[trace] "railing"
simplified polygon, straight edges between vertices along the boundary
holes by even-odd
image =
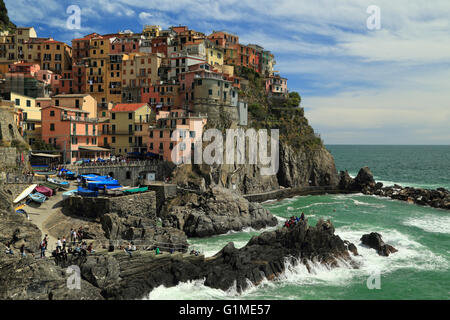
[[[164,162],[165,161],[157,160],[126,160],[124,159],[120,160],[118,159],[114,160],[110,160],[108,159],[104,162],[93,162],[77,164],[73,164],[65,166],[66,169],[68,169],[80,167],[119,167],[142,166],[155,166],[160,164]]]
[[[70,116],[62,114],[61,116],[61,120],[64,121],[68,121],[85,122],[96,123],[99,121],[96,119],[94,119],[82,117]]]

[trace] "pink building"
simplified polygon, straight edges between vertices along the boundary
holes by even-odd
[[[173,149],[179,144],[178,149],[178,155],[182,156],[185,151],[194,150],[194,143],[202,140],[203,129],[207,122],[207,115],[189,113],[182,109],[176,109],[171,111],[160,111],[156,116],[156,127],[150,127],[147,143],[148,152],[160,155],[164,160],[173,161],[172,154]],[[176,139],[172,140],[172,136],[176,129],[178,133]]]
[[[41,108],[42,134],[42,140],[47,143],[51,144],[57,148],[62,152],[64,163],[70,163],[82,159],[95,159],[99,157],[105,158],[110,156],[109,149],[98,147],[98,126],[97,119],[89,117],[89,112],[76,108],[71,108],[51,105]]]
[[[275,75],[265,79],[265,85],[266,93],[270,96],[282,96],[286,97],[288,94],[287,82],[287,78],[280,77],[279,75]]]

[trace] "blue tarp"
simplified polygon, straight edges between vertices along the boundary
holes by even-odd
[[[85,189],[81,187],[78,187],[77,191],[79,195],[87,197],[96,197],[98,196],[98,192],[96,191]]]

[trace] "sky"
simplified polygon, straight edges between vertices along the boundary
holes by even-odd
[[[275,69],[288,79],[289,90],[300,92],[306,117],[327,144],[450,144],[450,0],[421,1],[389,0],[219,0],[85,0],[81,1],[51,0],[5,0],[10,18],[17,26],[34,26],[40,37],[49,36],[69,44],[72,39],[94,32],[102,34],[128,30],[140,32],[145,24],[160,25],[164,28],[175,25],[186,25],[195,30],[208,34],[215,30],[225,30],[239,35],[241,44],[256,43],[273,52],[277,62]],[[80,29],[68,29],[66,22],[72,12],[67,10],[70,5],[77,5],[81,11]],[[374,5],[379,8],[379,28],[369,28],[374,12],[367,9]]]

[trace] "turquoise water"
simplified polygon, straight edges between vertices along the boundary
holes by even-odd
[[[402,185],[415,187],[432,188],[444,187],[450,190],[450,145],[446,146],[394,146],[342,145],[330,145],[326,147],[332,154],[335,160],[337,170],[348,170],[350,175],[356,176],[359,170],[363,166],[368,166],[374,174],[375,179],[389,185],[396,183]]]
[[[322,265],[315,264],[312,273],[308,273],[303,265],[289,265],[285,273],[276,281],[265,281],[257,286],[252,286],[242,294],[238,294],[233,287],[226,292],[205,287],[202,281],[183,283],[173,288],[158,287],[149,294],[150,299],[450,299],[450,212],[379,197],[355,194],[343,195],[303,196],[278,201],[268,202],[263,205],[279,218],[280,227],[286,217],[304,212],[311,225],[315,224],[320,217],[332,220],[340,237],[356,244],[361,256],[353,258],[361,266],[357,269],[353,269],[343,262],[339,268],[330,269]],[[351,174],[356,174],[361,166],[368,165],[378,180],[427,187],[450,187],[450,147],[439,147],[403,146],[399,147],[363,146],[328,146],[335,158],[337,169],[348,169]],[[202,251],[208,256],[213,255],[231,240],[238,247],[244,246],[252,236],[261,232],[250,229],[241,232],[231,233],[207,239],[189,239],[192,246]],[[381,233],[384,241],[396,247],[399,251],[387,257],[378,256],[374,250],[362,247],[359,240],[363,234],[374,231]],[[380,289],[369,289],[367,285],[368,278],[379,275]]]

